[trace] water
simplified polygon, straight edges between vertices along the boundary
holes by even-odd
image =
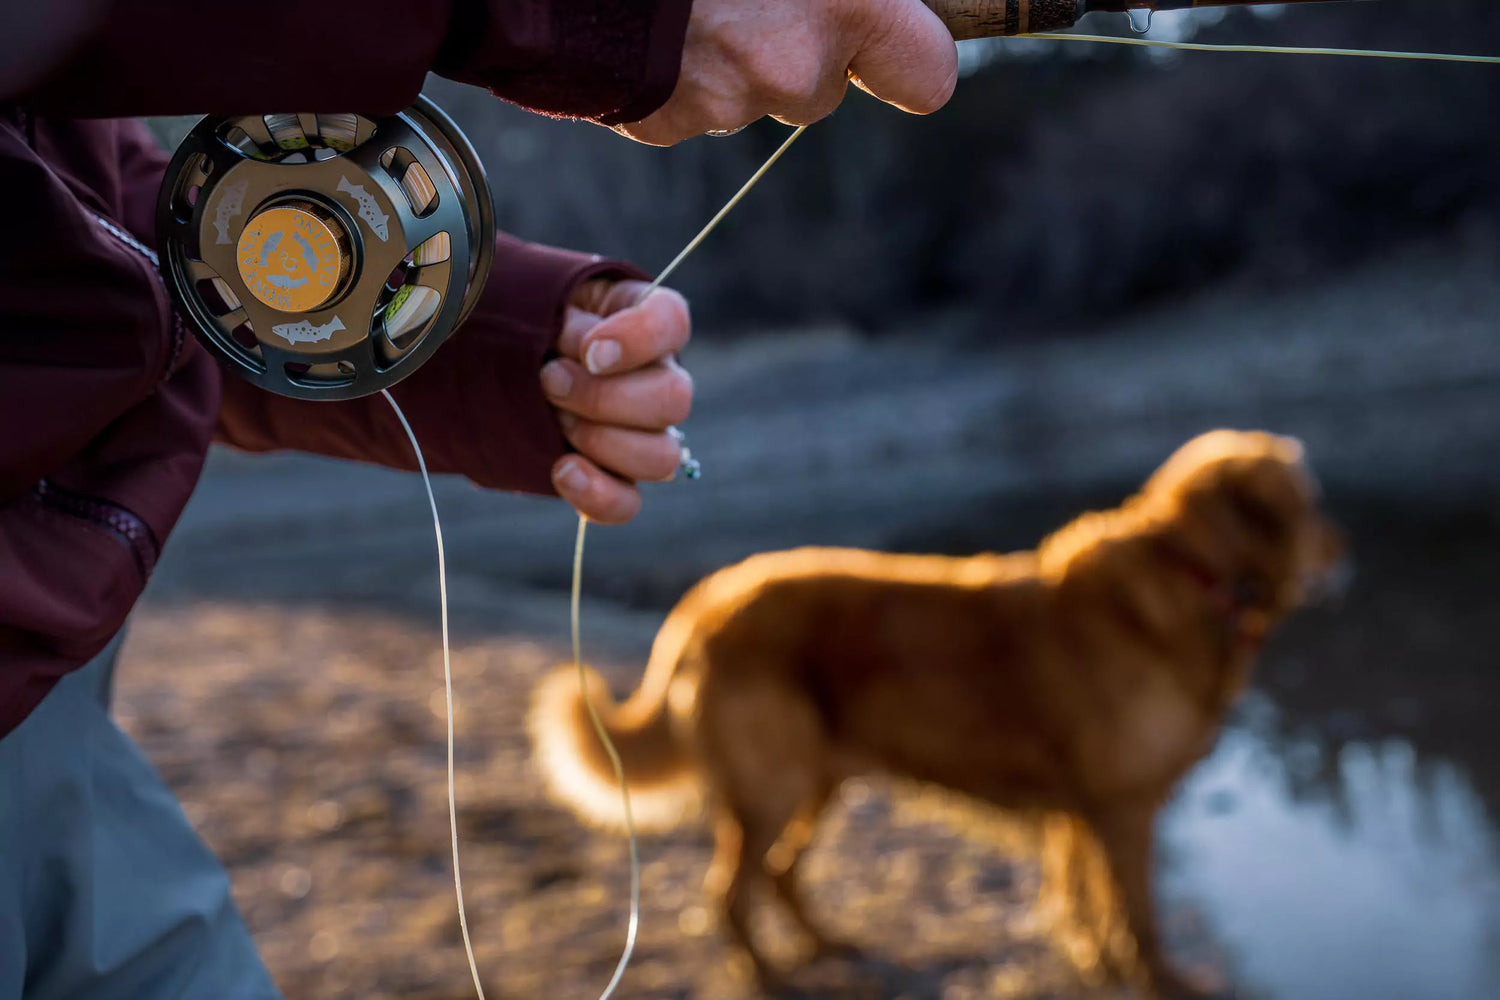
[[[1339,799],[1295,800],[1285,759],[1250,731],[1229,733],[1213,756],[1186,787],[1166,820],[1167,893],[1195,904],[1205,914],[1215,941],[1231,956],[1237,980],[1253,994],[1284,1000],[1492,1000],[1500,995],[1500,836],[1462,769],[1448,762],[1426,766],[1408,742],[1347,745],[1335,763],[1341,785]]]
[[[1456,507],[1353,503],[1337,513],[1349,528],[1361,570],[1344,604],[1302,614],[1271,642],[1259,666],[1258,686],[1213,754],[1185,785],[1164,826],[1164,890],[1203,913],[1209,936],[1228,957],[1234,978],[1249,994],[1279,1000],[1495,1000],[1500,997],[1500,707],[1500,674],[1493,651],[1500,600],[1500,537],[1494,505],[1483,501]]]

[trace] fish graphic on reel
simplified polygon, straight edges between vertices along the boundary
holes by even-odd
[[[209,115],[192,128],[171,159],[158,199],[157,224],[161,271],[182,315],[198,339],[231,371],[272,392],[301,399],[348,399],[379,392],[415,371],[467,317],[482,290],[494,256],[494,213],[485,174],[471,145],[454,123],[429,100],[421,96],[411,108],[384,118],[347,114]]]

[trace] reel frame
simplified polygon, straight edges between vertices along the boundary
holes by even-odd
[[[484,170],[471,144],[451,119],[423,95],[397,115],[377,118],[352,114],[210,115],[198,121],[175,151],[159,194],[156,216],[161,274],[190,329],[227,369],[270,392],[306,400],[342,400],[367,396],[395,384],[419,368],[472,311],[487,279],[494,256],[495,225],[493,203]],[[308,287],[309,279],[329,285],[324,293]]]

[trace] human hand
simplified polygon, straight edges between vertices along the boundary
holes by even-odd
[[[564,456],[553,465],[552,480],[560,495],[584,516],[601,523],[621,523],[634,517],[641,505],[638,481],[666,481],[676,475],[681,451],[671,426],[687,418],[691,406],[693,382],[674,357],[691,336],[688,306],[680,293],[661,287],[638,303],[648,283],[597,279],[581,283],[570,298],[556,349],[561,356],[545,365],[540,376],[544,393],[557,409],[564,434],[577,453]]]
[[[704,132],[735,130],[767,115],[789,124],[807,124],[826,116],[840,104],[849,80],[884,101],[913,113],[931,113],[947,103],[957,80],[957,51],[951,32],[921,0],[693,0],[679,80],[668,103],[641,121],[613,126],[618,132],[644,143],[667,146]]]

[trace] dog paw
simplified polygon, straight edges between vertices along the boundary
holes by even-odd
[[[1154,994],[1159,1000],[1235,1000],[1236,994],[1232,986],[1217,972],[1204,968],[1182,969],[1161,969],[1153,976]]]
[[[833,938],[819,938],[816,942],[812,957],[812,961],[856,961],[862,958],[864,954],[859,946],[849,941]]]
[[[754,989],[762,996],[774,1000],[797,1000],[803,996],[781,971],[768,968],[756,970],[753,976]]]
[[[738,956],[732,965],[736,977],[747,984],[755,994],[769,998],[782,998],[795,996],[784,973],[759,956],[747,955]]]

